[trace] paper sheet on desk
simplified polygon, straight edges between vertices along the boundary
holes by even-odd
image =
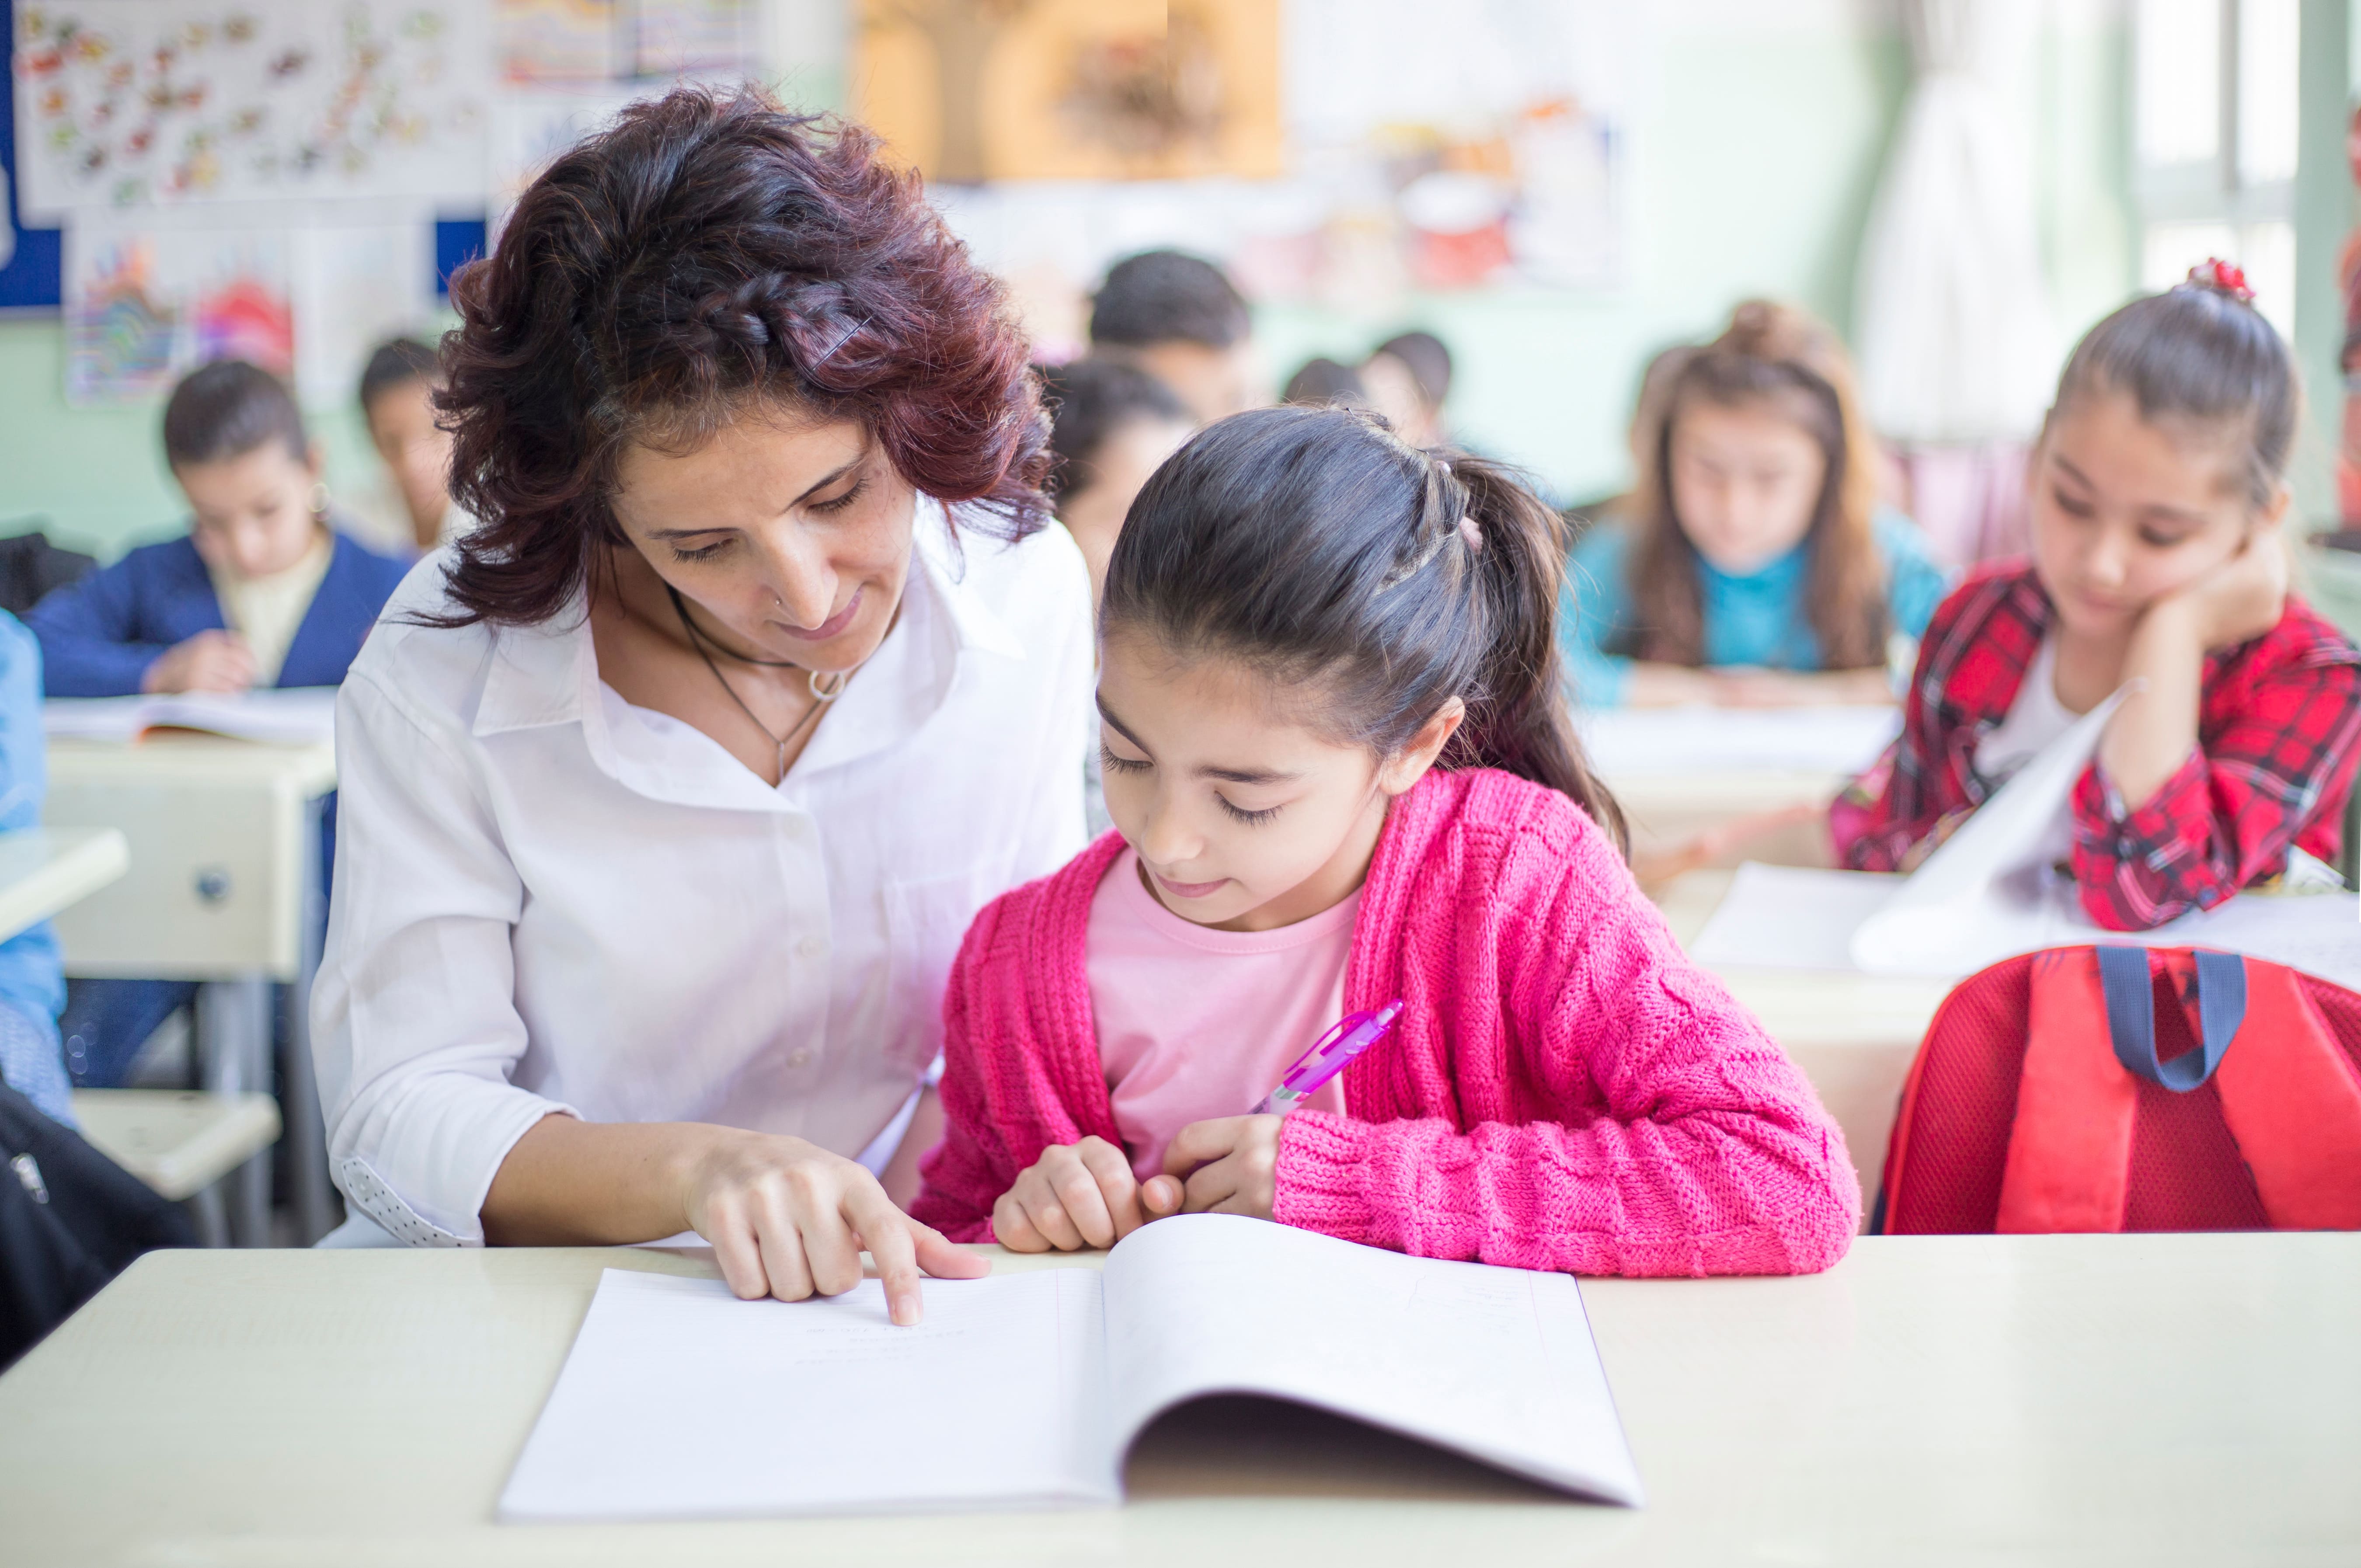
[[[1646,709],[1576,709],[1576,721],[1593,765],[1606,777],[1674,773],[1750,772],[1795,772],[1852,774],[1867,770],[1900,729],[1899,709],[1880,706],[1746,709],[1694,707]]]
[[[337,687],[300,687],[233,694],[197,693],[91,699],[52,699],[43,703],[43,726],[47,738],[128,742],[155,729],[180,728],[263,742],[299,744],[333,741]]]
[[[2207,948],[2259,957],[2361,991],[2361,900],[2352,894],[2241,894],[2211,911],[2193,913],[2155,930],[2136,933],[2108,932],[2081,916],[2072,885],[2061,881],[2046,885],[2011,917],[2014,923],[1982,940],[1973,960],[1934,953],[1921,966],[1871,971],[1958,979],[2007,957],[2053,947],[2103,943]],[[1727,894],[1691,950],[1697,961],[1717,968],[1864,972],[1855,959],[1856,936],[1893,901],[1902,879],[1861,873],[1748,864],[1741,865]]]
[[[1694,947],[1699,961],[1730,968],[1795,969],[1960,978],[2012,956],[2048,948],[2099,943],[2206,947],[2265,959],[2361,989],[2361,923],[2352,894],[2246,894],[2145,933],[2109,932],[2086,919],[2073,883],[2041,862],[2061,815],[2070,812],[2070,792],[2125,692],[2119,690],[2038,754],[1975,813],[1909,878],[1744,864]]]

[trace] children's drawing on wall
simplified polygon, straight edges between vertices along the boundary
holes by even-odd
[[[744,72],[756,59],[759,8],[752,0],[491,0],[500,80],[512,87],[551,83],[588,83]]]
[[[69,401],[80,405],[137,400],[157,390],[170,378],[180,313],[178,306],[157,289],[154,237],[147,235],[126,235],[97,248],[97,253],[69,271],[64,311],[68,349],[67,389]]]
[[[17,6],[14,61],[22,209],[34,217],[58,218],[73,210],[198,204],[225,200],[474,196],[482,191],[482,134],[489,62],[479,7],[462,0],[226,0],[195,5],[161,0],[44,0]]]
[[[1078,346],[1082,295],[1119,255],[1170,245],[1222,259],[1249,293],[1375,314],[1399,310],[1411,291],[1611,285],[1624,273],[1628,103],[1645,22],[1606,0],[1467,0],[1444,9],[1415,0],[862,0],[853,85],[856,111],[928,176],[938,206],[984,262],[1008,280],[1045,355]]]
[[[69,225],[64,248],[63,309],[68,348],[67,397],[76,406],[140,402],[158,395],[181,372],[212,358],[240,356],[284,376],[294,368],[294,323],[285,235],[280,231],[185,226],[157,227],[134,221],[101,221]]]
[[[1011,180],[1159,180],[1222,175],[1269,179],[1282,172],[1278,6],[1261,0],[860,0],[853,112],[935,182],[957,184]]]

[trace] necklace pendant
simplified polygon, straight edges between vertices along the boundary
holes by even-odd
[[[783,740],[776,744],[776,769],[779,784],[783,785],[788,767],[788,747],[786,742]]]

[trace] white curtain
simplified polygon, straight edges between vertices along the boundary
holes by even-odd
[[[1913,500],[1938,551],[1962,565],[1995,552],[2015,531],[1992,510],[2016,505],[2014,488],[2057,374],[2059,351],[2037,244],[2034,178],[2018,89],[2029,79],[2038,15],[2035,0],[1901,0],[1918,73],[1870,214],[1859,271],[1855,334],[1864,404],[1872,425],[1894,445],[1905,472],[1922,466],[1914,456],[1936,457],[1947,482],[1922,488]],[[1985,482],[1962,482],[1961,466],[1993,469]],[[1951,517],[1952,498],[1969,498],[1964,516]]]

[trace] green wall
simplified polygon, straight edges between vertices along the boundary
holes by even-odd
[[[1466,439],[1531,466],[1568,499],[1621,487],[1627,477],[1622,433],[1630,391],[1648,354],[1669,342],[1710,331],[1736,299],[1760,292],[1795,299],[1844,326],[1850,318],[1861,226],[1910,77],[1905,45],[1881,8],[1827,0],[1766,0],[1752,5],[1691,2],[1664,8],[1635,99],[1629,278],[1620,288],[1590,292],[1518,291],[1421,298],[1403,310],[1362,319],[1301,308],[1268,308],[1259,319],[1268,367],[1279,377],[1315,352],[1351,356],[1401,324],[1426,324],[1453,343],[1462,368],[1451,411]],[[153,410],[69,410],[62,405],[60,332],[54,317],[0,320],[0,521],[45,515],[55,536],[105,554],[176,527],[177,502],[155,449]],[[2049,270],[2070,334],[2123,297],[2132,282],[2132,230],[2125,202],[2123,31],[2105,5],[2056,6],[2022,103],[2035,147]],[[332,489],[372,484],[372,466],[353,411],[338,408],[319,416]]]

